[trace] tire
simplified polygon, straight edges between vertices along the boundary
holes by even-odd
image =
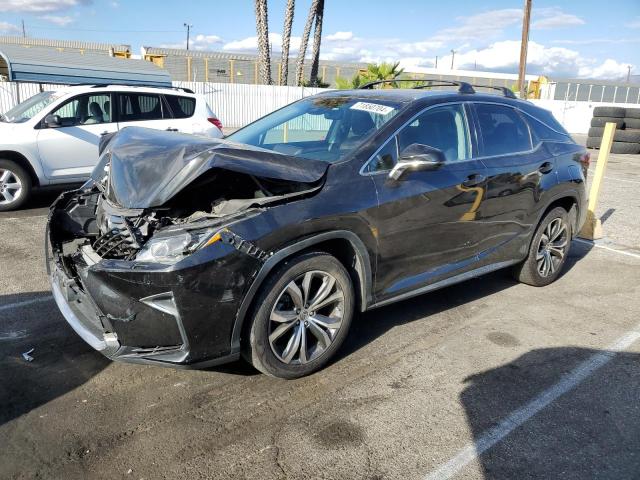
[[[614,141],[611,149],[611,153],[618,154],[636,154],[640,153],[640,143],[636,143],[616,142]]]
[[[10,211],[22,207],[29,198],[32,190],[32,180],[28,173],[19,165],[13,161],[4,159],[0,159],[0,211]]]
[[[604,131],[604,127],[590,127],[588,131],[588,137],[602,138]]]
[[[561,272],[567,257],[570,248],[572,235],[572,228],[569,222],[567,211],[561,207],[556,207],[547,213],[538,226],[531,242],[527,258],[513,269],[514,278],[523,283],[538,287],[548,285],[557,279]],[[550,242],[546,242],[550,234],[559,234]],[[550,243],[556,246],[556,250],[545,248]],[[559,222],[560,231],[556,230],[553,224],[557,224]],[[561,252],[562,256],[551,253],[554,251]],[[546,252],[542,254],[542,259],[538,258],[541,251]],[[547,263],[547,257],[551,263]]]
[[[245,331],[242,347],[242,356],[261,372],[274,377],[291,379],[309,375],[325,366],[342,344],[348,333],[354,311],[355,297],[352,281],[346,269],[335,257],[323,252],[310,252],[288,260],[269,276],[256,299],[252,322]],[[321,291],[325,281],[331,282],[332,278],[334,282],[324,299],[336,297],[334,301],[320,308],[321,313],[308,310],[308,302],[304,298],[306,290],[313,299]],[[340,318],[341,313],[342,319],[337,329],[326,328],[327,320]],[[294,291],[287,288],[293,283],[298,287],[298,296],[288,293]],[[279,305],[279,312],[290,312],[290,315],[273,315]],[[301,346],[303,338],[307,347],[303,358]],[[296,348],[287,350],[292,341],[298,344]],[[278,328],[283,332],[280,336],[272,337]],[[304,288],[306,278],[311,278],[308,289]],[[295,307],[302,307],[296,314]],[[323,327],[317,320],[325,322]],[[291,321],[281,321],[288,317]]]
[[[640,143],[640,129],[626,129],[624,130],[620,130],[615,132],[614,139],[615,142],[638,143]]]
[[[626,109],[622,107],[617,107],[606,106],[602,107],[595,107],[593,111],[593,117],[605,117],[624,118],[626,113]]]
[[[586,143],[586,147],[589,148],[599,149],[602,139],[601,137],[588,137]]]
[[[625,117],[624,121],[625,127],[625,128],[630,129],[640,129],[640,119],[636,118],[629,117]]]
[[[640,108],[626,108],[625,111],[625,117],[628,118],[633,119],[640,120]],[[640,127],[633,127],[636,128],[640,128]]]
[[[616,124],[616,129],[622,129],[624,126],[624,121],[622,118],[606,117],[593,117],[591,121],[591,127],[605,127],[605,124],[610,122]]]

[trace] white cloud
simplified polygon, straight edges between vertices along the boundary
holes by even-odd
[[[629,64],[624,63],[620,63],[612,59],[607,59],[602,64],[594,66],[585,66],[580,69],[577,76],[588,78],[603,79],[622,79],[626,78]]]
[[[67,16],[45,15],[38,17],[41,19],[59,26],[63,27],[68,25],[74,21],[73,17]]]
[[[16,12],[43,13],[52,12],[65,10],[80,5],[90,4],[92,0],[2,0],[0,3],[0,12]]]
[[[347,41],[351,40],[354,36],[352,32],[351,31],[345,32],[341,31],[335,32],[337,33],[327,35],[324,39],[324,40],[332,42],[333,41]]]
[[[11,24],[7,22],[0,21],[0,34],[9,34],[16,33],[20,31],[20,28],[15,25]]]
[[[226,43],[223,47],[223,50],[234,52],[242,52],[255,53],[257,52],[258,44],[257,37],[255,36],[243,39]],[[273,33],[269,33],[269,42],[273,52],[282,52],[282,34],[271,32]],[[293,36],[290,39],[290,53],[297,52],[299,49],[301,38]]]
[[[583,25],[586,21],[575,15],[563,12],[561,8],[557,7],[538,8],[537,13],[534,9],[534,20],[531,25],[531,29],[547,29],[562,28],[570,26]],[[539,18],[536,21],[536,16]]]
[[[444,29],[436,33],[432,39],[445,42],[484,39],[483,40],[494,38],[501,33],[505,28],[522,22],[522,10],[518,9],[500,9],[498,10],[492,10],[473,15],[466,17],[459,17],[456,19],[461,25]]]

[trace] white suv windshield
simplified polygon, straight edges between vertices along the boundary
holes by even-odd
[[[55,92],[48,91],[36,94],[8,111],[3,116],[3,120],[12,123],[19,123],[26,122],[59,97]]]
[[[296,102],[258,120],[228,137],[232,141],[251,145],[294,156],[329,162],[339,161],[363,144],[366,140],[398,113],[403,104],[378,98],[360,98],[346,96],[316,96]]]

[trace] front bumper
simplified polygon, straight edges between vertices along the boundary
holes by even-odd
[[[202,368],[237,360],[240,352],[231,348],[231,336],[238,308],[245,288],[255,266],[247,262],[248,257],[234,250],[219,253],[220,258],[211,260],[211,254],[192,259],[191,263],[183,268],[95,258],[90,247],[84,246],[76,250],[62,247],[68,240],[61,241],[61,228],[52,214],[47,227],[46,240],[46,259],[54,299],[65,319],[76,333],[89,345],[110,359],[136,363],[149,363],[175,367]]]

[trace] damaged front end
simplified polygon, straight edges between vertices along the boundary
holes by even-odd
[[[47,231],[47,258],[53,293],[57,303],[68,322],[84,340],[111,359],[195,366],[216,364],[235,359],[239,354],[231,348],[231,335],[239,306],[252,281],[270,253],[260,247],[260,240],[269,230],[259,217],[274,206],[310,196],[321,188],[326,168],[324,163],[299,159],[256,148],[139,128],[126,128],[102,145],[100,161],[91,179],[80,189],[61,195],[51,208]]]

